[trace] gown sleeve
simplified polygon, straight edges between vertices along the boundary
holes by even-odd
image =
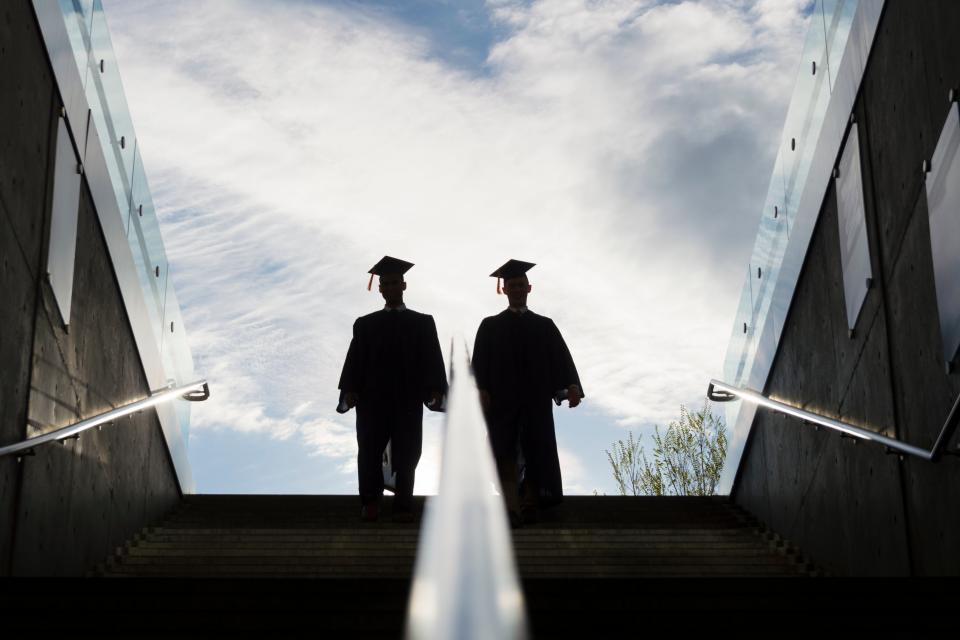
[[[573,358],[559,330],[551,319],[550,324],[550,332],[553,336],[551,349],[553,356],[554,388],[558,391],[566,389],[575,383],[580,389],[581,395],[585,395]]]
[[[481,323],[476,334],[471,363],[478,389],[490,391],[490,377],[492,337],[489,320],[485,318]]]
[[[447,395],[448,385],[442,354],[435,322],[432,316],[426,315],[424,323],[424,347],[425,351],[424,356],[422,388],[426,397],[437,390],[443,398]],[[430,410],[442,411],[446,401],[442,401],[438,407],[427,406]]]
[[[359,319],[353,324],[353,335],[350,343],[338,386],[341,392],[337,409],[338,413],[346,413],[345,394],[349,392],[357,393],[361,390],[363,382],[363,346],[362,331]]]

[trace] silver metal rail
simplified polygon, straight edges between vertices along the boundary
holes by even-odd
[[[946,451],[946,446],[960,422],[960,396],[956,400],[932,449],[928,450],[871,431],[829,418],[815,414],[787,404],[773,400],[754,390],[732,386],[717,380],[712,379],[708,387],[707,395],[710,400],[717,402],[727,402],[738,398],[799,419],[805,422],[837,431],[849,437],[878,443],[885,446],[889,451],[913,456],[936,463],[944,454],[956,454],[956,451]]]
[[[451,386],[448,399],[441,471],[438,495],[428,499],[420,537],[407,618],[407,637],[413,639],[518,639],[526,636],[525,608],[512,549],[506,509],[502,499],[494,491],[499,485],[476,385],[471,371],[466,346],[451,348]]]
[[[7,446],[0,447],[0,457],[14,454],[31,455],[36,447],[53,442],[60,442],[79,437],[79,434],[92,428],[102,426],[123,417],[180,397],[188,401],[205,401],[209,396],[209,388],[205,379],[190,384],[155,392],[148,397],[98,415],[69,426]]]

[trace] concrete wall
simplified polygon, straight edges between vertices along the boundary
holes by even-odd
[[[0,443],[7,444],[60,427],[142,397],[149,392],[110,259],[86,183],[82,184],[72,311],[66,331],[45,276],[52,190],[52,168],[61,102],[29,0],[4,0],[0,9],[0,364]],[[46,445],[19,463],[14,457],[0,458],[0,575],[78,575],[92,567],[140,528],[163,517],[180,499],[179,488],[156,414],[151,410],[65,444]]]
[[[960,3],[955,0],[888,0],[855,108],[860,134],[868,231],[874,280],[852,337],[848,335],[841,270],[836,194],[832,185],[825,198],[766,389],[769,395],[927,448],[931,447],[960,389],[960,373],[946,374],[942,355],[922,161],[931,157],[948,110],[948,89],[960,86]],[[883,448],[814,429],[791,418],[759,410],[732,495],[733,499],[801,548],[826,569],[840,575],[928,575],[960,573],[960,509],[960,458],[948,457],[937,464],[885,454]]]

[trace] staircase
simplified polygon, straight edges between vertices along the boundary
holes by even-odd
[[[389,497],[379,523],[360,522],[358,500],[353,496],[278,496],[187,495],[179,508],[160,525],[143,530],[94,572],[107,577],[315,578],[297,588],[282,580],[282,589],[297,593],[308,590],[315,607],[320,607],[328,629],[358,635],[400,637],[416,551],[419,523],[392,523]],[[817,570],[776,536],[762,529],[749,515],[721,498],[568,497],[562,505],[543,513],[540,522],[513,531],[514,545],[534,637],[550,637],[570,630],[574,620],[589,620],[589,631],[596,631],[604,610],[613,612],[637,609],[639,597],[661,598],[665,608],[678,599],[668,594],[679,584],[646,578],[679,577],[797,577],[815,575]],[[418,515],[424,505],[421,497],[415,505]],[[230,608],[231,598],[223,596],[223,607]]]
[[[186,495],[179,509],[158,526],[144,529],[95,572],[100,576],[121,576],[377,578],[409,578],[415,560],[419,523],[392,523],[389,497],[379,523],[360,522],[358,500],[352,496],[286,496]],[[577,496],[544,513],[540,522],[512,531],[521,578],[804,576],[816,571],[778,537],[765,531],[745,512],[721,498],[637,498]],[[417,498],[416,511],[422,512],[423,498]]]

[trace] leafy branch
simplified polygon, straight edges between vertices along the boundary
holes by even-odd
[[[662,435],[657,425],[654,430],[652,460],[648,459],[645,449],[640,444],[642,436],[635,438],[630,431],[626,440],[618,440],[606,454],[621,495],[666,495],[701,496],[713,494],[719,481],[727,450],[727,437],[723,419],[712,414],[709,405],[705,404],[700,411],[691,412],[681,404],[679,421],[672,421]]]

